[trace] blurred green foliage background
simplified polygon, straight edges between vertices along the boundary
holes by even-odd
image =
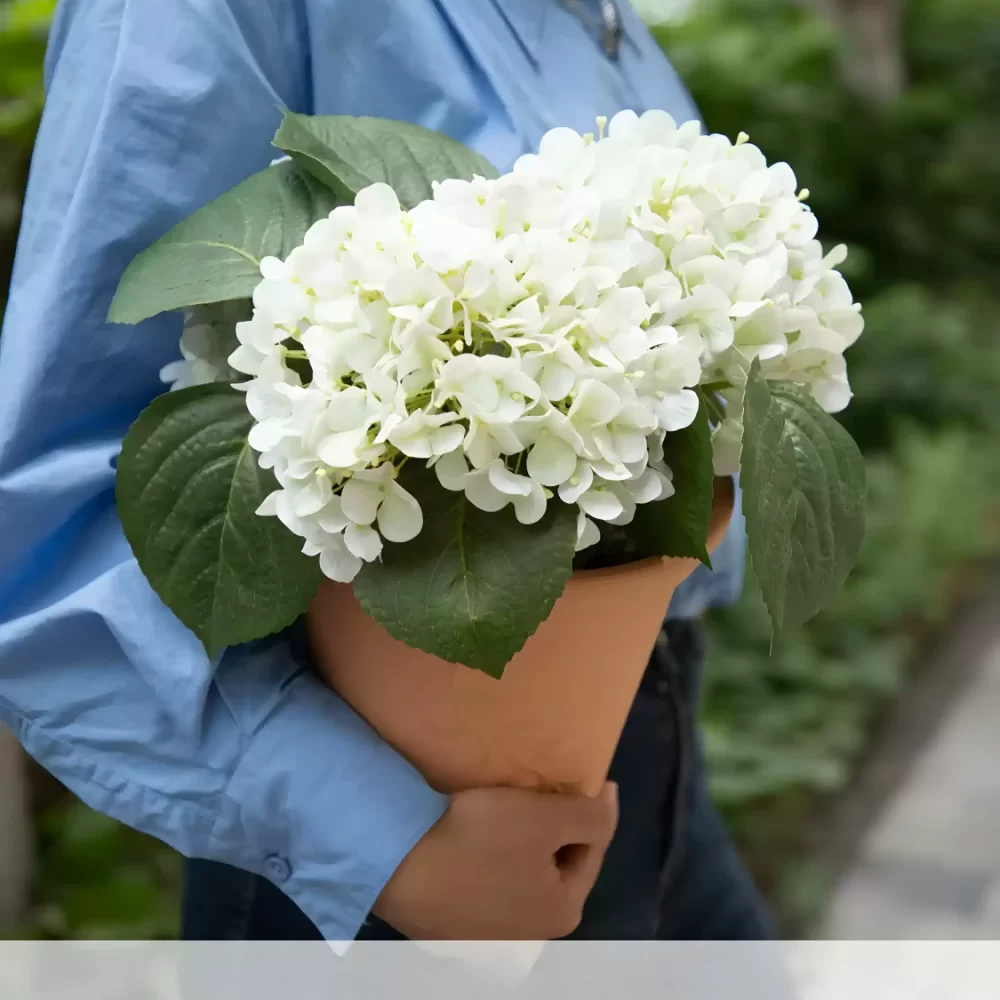
[[[6,289],[13,260],[14,242],[21,198],[31,146],[44,101],[42,72],[47,30],[55,5],[55,0],[0,0],[0,317],[3,310]]]
[[[847,356],[855,399],[842,418],[867,455],[870,494],[867,539],[858,565],[838,599],[805,629],[770,652],[768,620],[751,578],[741,603],[711,618],[712,650],[703,715],[715,795],[789,929],[803,929],[823,902],[823,872],[810,867],[803,823],[818,801],[849,783],[883,709],[902,686],[933,628],[948,618],[960,593],[976,587],[974,560],[998,551],[996,505],[1000,480],[1000,357],[997,316],[1000,303],[1000,4],[995,0],[865,0],[870,9],[902,10],[895,35],[888,31],[874,51],[897,76],[894,87],[858,85],[886,77],[850,64],[865,57],[865,39],[852,35],[851,15],[864,5],[851,0],[697,0],[685,21],[654,30],[694,95],[710,129],[733,135],[744,129],[770,158],[788,160],[810,192],[826,246],[845,241],[852,251],[844,270],[865,310],[867,332]]]
[[[804,930],[823,900],[823,874],[811,862],[802,830],[816,804],[849,784],[882,712],[905,683],[927,636],[951,615],[956,598],[976,587],[976,561],[1000,549],[996,500],[1000,491],[1000,352],[997,347],[1000,277],[1000,0],[870,0],[903,11],[897,25],[871,49],[853,17],[860,5],[851,0],[695,0],[685,18],[653,29],[693,92],[711,129],[732,135],[745,130],[770,158],[792,162],[821,220],[825,243],[847,242],[853,252],[845,269],[867,317],[867,333],[848,356],[856,398],[843,419],[867,454],[870,484],[868,536],[860,562],[840,597],[807,628],[770,653],[767,617],[751,578],[739,604],[711,618],[712,651],[703,714],[714,792],[788,929]],[[170,936],[176,932],[177,859],[168,850],[80,806],[59,801],[40,812],[37,824],[39,863],[35,906],[19,934],[55,937]],[[0,311],[12,259],[18,213],[32,139],[42,104],[41,65],[53,0],[0,0]],[[657,0],[645,0],[644,14],[656,21]],[[864,64],[882,58],[889,69]]]

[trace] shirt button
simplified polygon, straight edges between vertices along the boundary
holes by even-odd
[[[291,866],[287,859],[277,854],[271,854],[264,859],[264,875],[275,883],[284,883],[291,877],[292,871]]]

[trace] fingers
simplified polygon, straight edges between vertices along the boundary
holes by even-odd
[[[578,901],[581,905],[595,883],[603,863],[608,845],[588,845],[572,845],[561,850],[556,857],[562,883],[569,890],[571,901]]]
[[[556,853],[555,860],[563,893],[560,903],[559,937],[564,937],[577,927],[582,917],[584,905],[599,875],[607,850],[616,828],[618,815],[617,787],[609,782],[597,797],[575,803],[574,816],[582,832],[576,835],[587,839],[562,846]]]
[[[613,836],[618,822],[617,784],[608,781],[598,796],[589,797],[561,794],[552,796],[551,813],[552,821],[545,830],[554,853],[570,845],[591,845],[600,849],[603,853]]]

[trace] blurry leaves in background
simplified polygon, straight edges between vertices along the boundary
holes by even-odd
[[[815,12],[859,6],[849,0],[698,0],[687,19],[655,30],[713,130],[733,135],[745,129],[771,160],[788,160],[810,192],[826,247],[842,241],[852,248],[845,270],[865,310],[867,332],[847,356],[855,400],[841,418],[866,453],[869,481],[868,535],[858,565],[839,597],[813,622],[769,652],[769,621],[752,578],[740,603],[711,617],[712,649],[703,715],[714,793],[790,931],[802,931],[824,898],[822,872],[803,855],[805,822],[817,800],[848,785],[882,710],[905,682],[930,628],[950,615],[956,594],[975,559],[1000,552],[996,519],[1000,480],[1000,329],[1000,0],[907,0],[899,40],[903,88],[896,98],[865,89],[844,63],[842,21]]]
[[[48,28],[57,0],[0,0],[0,320],[13,260],[16,234],[31,148],[44,101],[43,62]]]
[[[991,280],[1000,264],[1000,161],[998,146],[1000,112],[1000,2],[996,0],[909,0],[903,24],[903,48],[907,85],[899,99],[889,104],[865,100],[842,80],[838,55],[840,40],[833,23],[816,15],[805,0],[698,0],[687,20],[655,30],[693,94],[710,128],[733,136],[744,129],[771,159],[787,159],[811,194],[810,203],[821,221],[824,242],[861,246],[849,278],[860,300],[867,301],[872,290],[896,281]]]
[[[163,845],[73,801],[50,806],[40,817],[37,828],[39,875],[35,892],[36,903],[26,921],[16,931],[17,937],[51,939],[176,939],[179,929],[180,856]]]
[[[950,614],[949,591],[959,585],[953,569],[997,542],[984,531],[998,487],[997,469],[981,462],[981,441],[974,434],[956,429],[937,434],[911,429],[901,434],[896,452],[870,458],[868,536],[859,563],[840,595],[819,617],[768,655],[770,621],[751,580],[741,603],[714,616],[712,658],[703,716],[717,802],[740,824],[740,809],[749,801],[782,795],[799,788],[821,791],[838,789],[850,775],[851,760],[865,745],[870,715],[900,686],[924,628]]]
[[[56,0],[7,0],[0,4],[0,135],[3,139],[30,143],[35,133],[44,101],[42,70],[48,27],[56,6]]]

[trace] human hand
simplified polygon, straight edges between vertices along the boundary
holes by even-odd
[[[610,783],[594,798],[510,788],[473,789],[453,795],[448,810],[407,855],[378,898],[373,912],[409,938],[431,940],[547,940],[566,936],[580,923],[583,905],[594,884],[618,821],[617,786]]]

